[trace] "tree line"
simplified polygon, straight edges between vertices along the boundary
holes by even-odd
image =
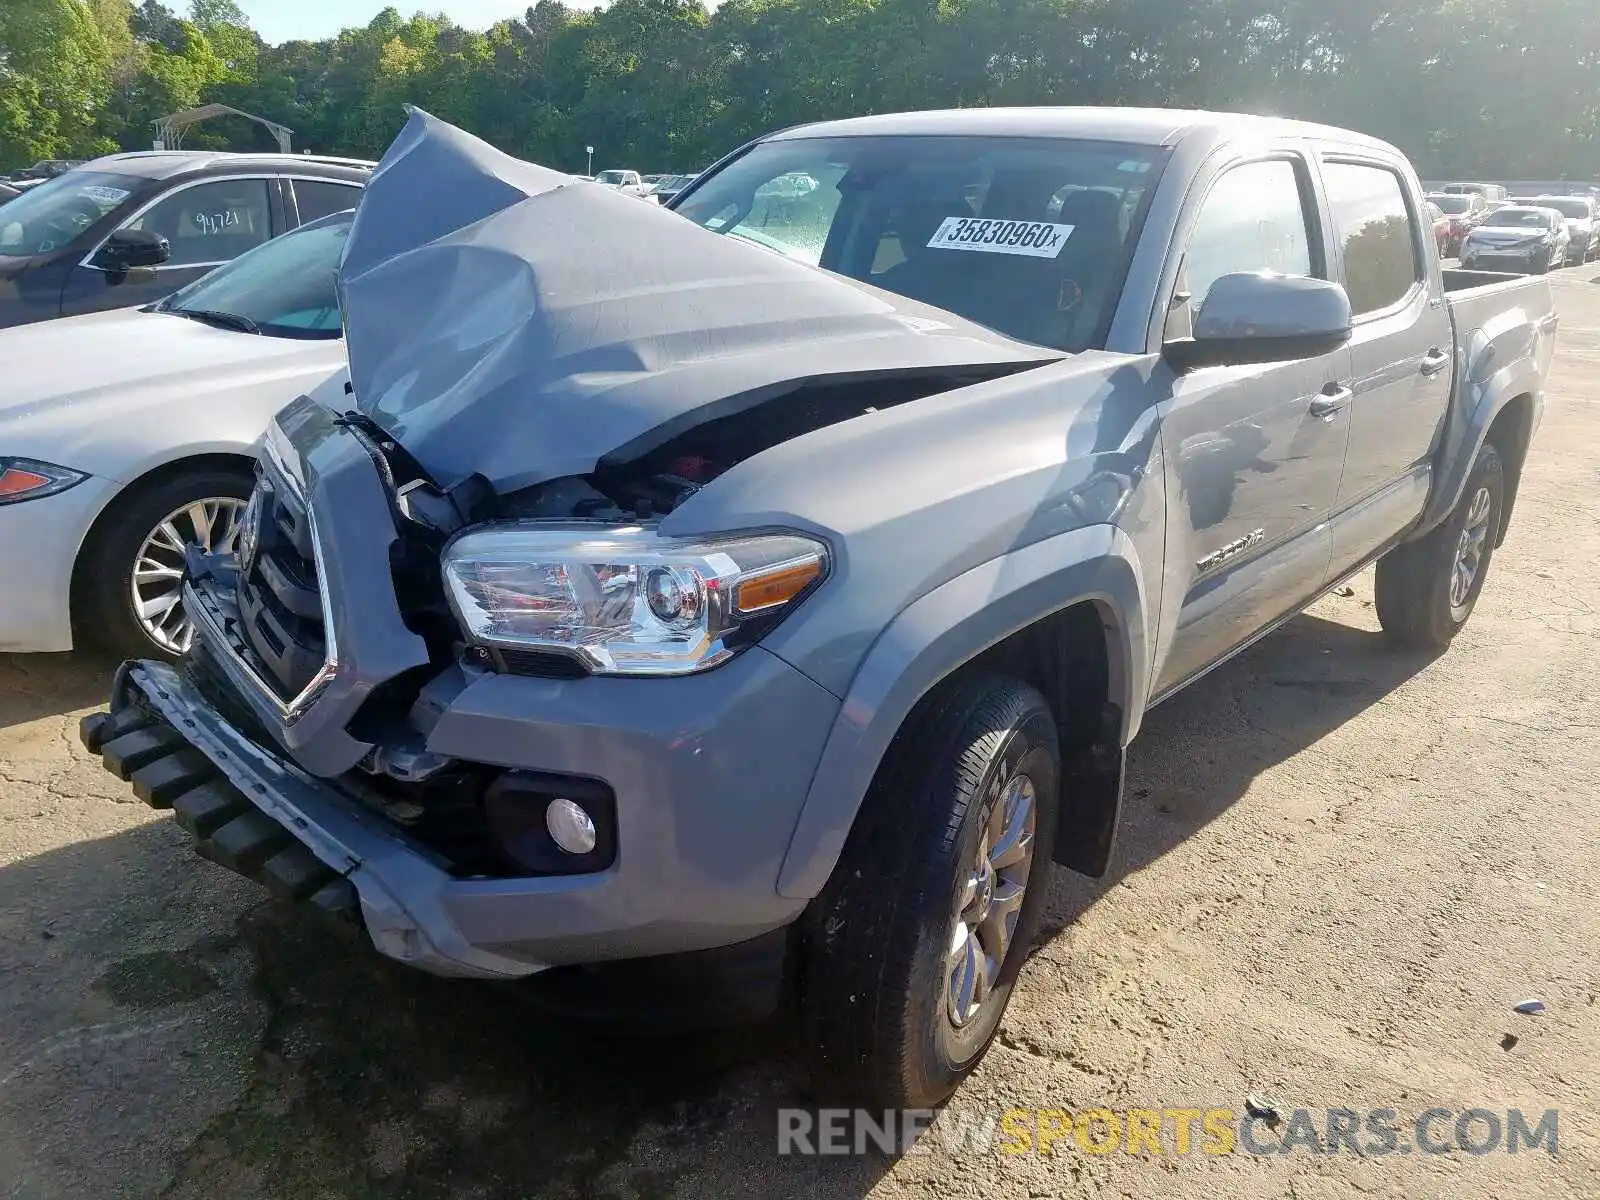
[[[384,9],[370,23],[323,40],[266,45],[233,0],[193,0],[184,13],[152,0],[0,0],[0,167],[150,146],[153,119],[214,100],[294,128],[296,149],[376,157],[401,125],[401,104],[416,103],[515,154],[562,169],[582,170],[585,145],[596,146],[595,165],[689,172],[762,131],[820,118],[929,107],[1053,104],[1155,105],[1240,110],[1321,120],[1388,138],[1410,153],[1426,176],[1600,178],[1600,27],[1592,0],[881,0],[726,0],[711,13],[699,0],[616,0],[594,11],[545,0],[485,31],[464,29],[444,16]],[[250,150],[272,147],[259,128],[231,120],[197,127],[184,143]]]

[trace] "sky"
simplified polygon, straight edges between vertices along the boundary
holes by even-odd
[[[252,26],[266,42],[274,44],[296,39],[319,39],[334,35],[342,28],[367,25],[386,5],[384,0],[238,0]],[[498,20],[521,15],[530,6],[531,0],[395,0],[394,5],[405,16],[414,11],[443,12],[463,27],[486,30]],[[592,0],[569,0],[573,7],[593,7]],[[169,3],[169,7],[180,9],[185,5]]]

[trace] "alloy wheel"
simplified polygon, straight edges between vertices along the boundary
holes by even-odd
[[[230,497],[214,497],[195,500],[169,513],[146,537],[138,550],[129,581],[133,610],[139,626],[155,645],[171,655],[187,650],[193,637],[193,626],[183,608],[181,592],[186,547],[193,545],[206,552],[230,552],[235,549],[245,501]]]
[[[998,978],[1013,943],[1033,861],[1036,806],[1035,786],[1027,775],[1017,774],[1008,779],[985,812],[972,859],[965,867],[957,896],[945,966],[947,1017],[958,1030],[976,1020],[995,993]]]
[[[1465,619],[1474,586],[1481,572],[1488,542],[1493,505],[1490,489],[1481,486],[1472,499],[1466,523],[1459,537],[1456,557],[1452,567],[1449,596],[1452,618],[1459,622]]]

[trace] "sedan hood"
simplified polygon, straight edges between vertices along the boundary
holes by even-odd
[[[0,332],[0,432],[11,422],[47,412],[69,412],[73,421],[95,419],[97,400],[115,403],[118,397],[155,388],[176,391],[204,385],[222,392],[238,381],[238,375],[296,370],[308,362],[332,371],[340,359],[337,341],[292,339],[252,335],[214,327],[177,316],[138,309],[123,309],[37,323]]]
[[[546,479],[590,472],[601,458],[620,449],[640,451],[692,424],[770,399],[810,379],[1046,363],[1062,355],[699,226],[637,198],[508,156],[417,109],[372,176],[359,205],[339,273],[356,406],[390,432],[445,489],[477,473],[504,492]]]

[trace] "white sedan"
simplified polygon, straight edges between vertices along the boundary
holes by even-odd
[[[227,545],[253,484],[253,447],[274,412],[344,368],[345,356],[335,283],[339,257],[353,217],[341,212],[254,249],[157,304],[0,330],[0,651],[61,651],[87,640],[125,656],[177,655],[191,635],[179,598],[185,547]]]

